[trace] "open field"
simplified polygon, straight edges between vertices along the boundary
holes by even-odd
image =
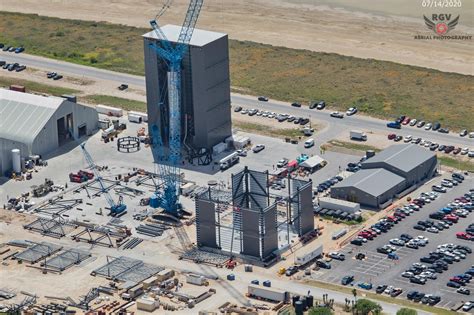
[[[144,102],[129,99],[118,97],[106,95],[88,95],[80,98],[88,103],[99,104],[111,106],[118,107],[128,111],[146,111],[146,103]]]
[[[461,170],[466,171],[474,172],[474,164],[473,162],[459,159],[460,158],[456,159],[450,157],[442,156],[438,156],[438,159],[441,165]]]
[[[245,132],[259,134],[279,138],[287,138],[285,137],[293,138],[302,137],[302,132],[297,128],[276,128],[269,126],[259,124],[250,122],[238,121],[233,121],[233,127],[239,129]]]
[[[79,92],[78,90],[67,88],[50,85],[43,84],[32,81],[3,77],[3,75],[0,79],[0,87],[7,87],[13,84],[22,85],[29,91],[33,92],[42,93],[59,96],[66,94],[75,94]]]
[[[473,68],[468,66],[473,63],[472,49],[474,42],[470,40],[415,40],[414,35],[431,35],[432,33],[423,23],[423,15],[429,15],[439,9],[423,7],[421,1],[395,0],[380,1],[372,0],[357,1],[349,0],[245,0],[238,1],[224,0],[206,0],[198,22],[198,27],[227,33],[234,39],[251,41],[292,48],[305,49],[313,51],[338,53],[343,55],[392,61],[405,64],[416,65],[451,72],[473,74]],[[86,0],[80,1],[36,0],[1,0],[0,10],[15,12],[33,13],[55,17],[93,21],[102,21],[139,27],[150,28],[148,23],[162,6],[165,0],[138,0],[134,1],[122,0]],[[460,22],[449,35],[473,35],[472,1],[463,1],[460,8],[450,7],[449,12],[455,16],[460,14]],[[163,25],[168,23],[181,24],[189,1],[185,0],[174,0],[171,6],[160,19]],[[128,47],[129,43],[124,41],[123,45]]]
[[[372,116],[391,117],[403,113],[409,116],[430,121],[439,121],[444,125],[454,128],[468,128],[472,119],[474,91],[474,77],[391,63],[302,50],[297,50],[250,42],[236,41],[230,40],[231,76],[233,90],[252,95],[264,95],[284,101],[301,101],[305,103],[314,99],[324,99],[330,106],[340,109],[345,109],[350,106],[358,106],[359,110]],[[147,30],[138,28],[114,24],[50,18],[33,15],[0,12],[0,42],[6,42],[13,45],[24,45],[29,53],[96,67],[135,74],[143,75],[143,57],[141,36]]]
[[[323,149],[327,150],[333,148],[331,147],[336,147],[343,148],[351,150],[362,151],[372,150],[376,152],[380,152],[381,150],[382,149],[373,146],[362,143],[350,142],[338,140],[330,140],[324,145]]]

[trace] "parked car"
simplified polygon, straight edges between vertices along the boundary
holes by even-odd
[[[269,99],[267,97],[263,96],[259,96],[258,99],[258,101],[268,102]]]
[[[432,124],[431,123],[427,123],[425,126],[425,130],[430,130],[432,128]]]
[[[344,116],[344,114],[337,111],[336,112],[332,112],[330,115],[331,117],[338,118],[342,119]]]
[[[238,112],[242,111],[243,108],[240,106],[238,106],[234,108],[234,112]]]
[[[284,158],[280,159],[277,163],[277,167],[280,168],[284,167],[288,164],[289,160],[287,158]]]
[[[417,127],[420,128],[424,126],[425,125],[425,121],[422,120],[417,123]]]
[[[449,132],[449,128],[440,128],[439,127],[438,132],[448,134]]]
[[[387,136],[388,140],[392,140],[396,138],[398,136],[396,134],[392,133]]]
[[[468,133],[466,129],[464,129],[458,134],[462,137],[463,137],[467,135]]]
[[[326,105],[325,101],[320,101],[316,107],[316,109],[320,110],[324,109]]]
[[[261,144],[259,144],[255,146],[252,149],[252,151],[255,153],[257,153],[265,149],[265,145]]]
[[[392,122],[387,123],[387,126],[388,128],[401,129],[401,125],[400,122],[396,121]]]
[[[354,276],[344,276],[341,280],[341,284],[343,285],[347,285],[354,281]]]
[[[346,115],[349,116],[351,116],[357,113],[358,109],[355,107],[351,107],[346,111]]]
[[[411,126],[415,126],[417,123],[417,119],[412,119],[409,124]]]
[[[126,84],[122,84],[117,88],[121,91],[125,91],[124,90],[128,89],[129,86]]]
[[[345,255],[341,253],[337,252],[330,252],[329,254],[329,258],[330,257],[337,260],[344,261],[345,259]]]
[[[402,140],[404,138],[401,136],[396,136],[394,139],[395,142],[398,142]]]
[[[293,102],[291,105],[291,106],[296,107],[301,107],[301,103],[297,102]]]
[[[20,47],[16,48],[14,52],[18,54],[19,53],[23,52],[25,49],[24,47]]]
[[[63,78],[63,76],[59,74],[56,74],[53,78],[53,80],[59,80]]]
[[[326,269],[331,269],[331,265],[330,263],[320,259],[316,261],[316,265],[321,268]]]
[[[432,130],[435,131],[436,131],[441,128],[441,124],[439,122],[435,122],[434,124],[433,122]]]

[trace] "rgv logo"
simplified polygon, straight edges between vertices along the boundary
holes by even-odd
[[[424,15],[423,15],[425,22],[426,26],[433,31],[438,35],[444,35],[448,33],[450,31],[455,28],[455,27],[458,23],[460,15],[459,15],[451,21],[452,14],[432,14],[432,18],[431,20]]]
[[[459,22],[460,15],[455,17],[451,14],[432,14],[431,19],[424,15],[423,16],[425,24],[427,28],[433,31],[436,35],[415,35],[413,39],[422,40],[471,40],[473,35],[462,34],[464,35],[446,35],[451,31],[455,29]]]

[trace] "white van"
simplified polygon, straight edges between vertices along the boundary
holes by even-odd
[[[312,139],[309,139],[304,142],[304,146],[305,148],[309,148],[313,146],[314,146],[315,142],[314,139],[310,138]]]

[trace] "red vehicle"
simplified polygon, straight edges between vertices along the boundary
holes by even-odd
[[[449,214],[447,215],[442,219],[450,221],[454,223],[457,223],[459,219],[459,217],[455,215],[451,214]]]
[[[371,240],[373,239],[373,235],[371,233],[367,232],[360,232],[358,235],[358,236]]]
[[[454,154],[456,155],[460,153],[462,149],[458,147],[459,148],[455,148],[453,151],[453,155]]]
[[[407,125],[411,120],[410,117],[405,117],[405,118],[402,122],[403,125]]]
[[[392,140],[396,138],[396,134],[392,133],[388,135],[388,140]]]
[[[402,212],[395,212],[394,215],[395,216],[403,219],[404,218],[406,217],[406,214]]]
[[[449,281],[457,282],[458,283],[463,284],[466,282],[461,278],[456,276],[451,278],[450,277]]]
[[[456,232],[456,237],[460,239],[468,240],[472,240],[473,238],[470,234],[463,232],[458,232],[457,234]]]
[[[421,207],[426,203],[422,200],[420,199],[414,199],[412,202],[417,205]]]
[[[391,222],[397,223],[401,220],[400,219],[394,216],[387,216],[387,220]]]
[[[88,178],[89,180],[94,178],[94,174],[93,173],[81,170],[78,173],[79,176],[84,176]]]

